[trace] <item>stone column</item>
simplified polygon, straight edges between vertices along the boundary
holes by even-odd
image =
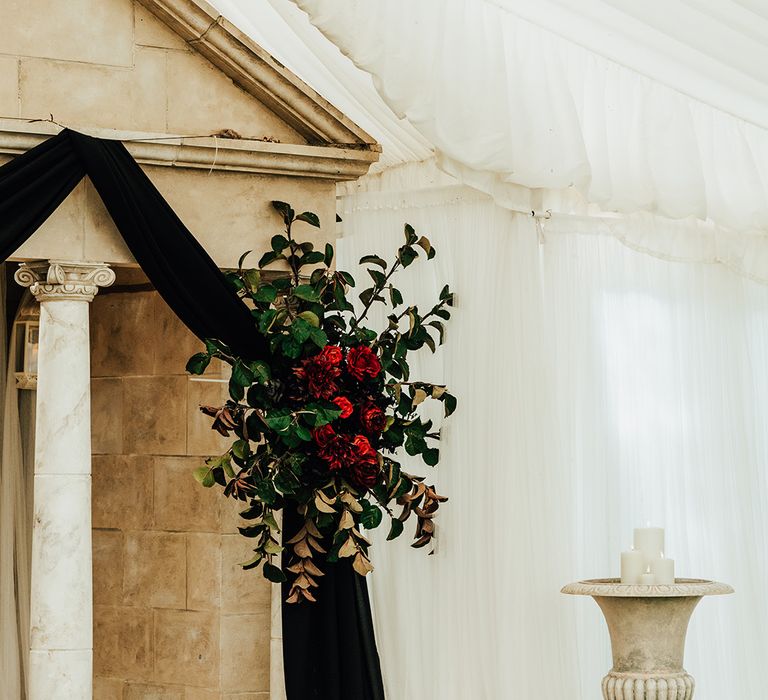
[[[40,303],[40,322],[34,481],[34,507],[31,592],[31,632],[29,700],[90,700],[92,696],[92,665],[93,649],[92,616],[91,473],[89,304],[100,287],[113,284],[115,273],[102,263],[77,263],[52,260],[21,265],[15,276],[16,282],[29,289]]]

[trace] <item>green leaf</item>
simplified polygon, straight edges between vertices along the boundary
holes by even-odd
[[[422,453],[422,458],[427,465],[431,466],[435,466],[439,461],[439,449],[435,448],[426,448]]]
[[[330,243],[326,243],[325,247],[324,260],[324,264],[329,267],[333,261],[334,253],[334,248]]]
[[[389,291],[390,295],[390,300],[393,308],[395,308],[399,305],[403,303],[403,298],[401,292],[397,289],[391,286]]]
[[[258,263],[259,269],[267,266],[279,259],[284,259],[285,256],[277,254],[273,251],[269,251],[262,256]]]
[[[268,309],[262,313],[259,322],[259,329],[261,333],[266,335],[269,331],[272,325],[276,318],[277,314],[277,310],[273,309]]]
[[[249,538],[253,538],[261,536],[265,532],[265,527],[262,523],[250,526],[242,527],[238,527],[238,530],[242,536]]]
[[[418,256],[418,253],[412,247],[408,246],[404,246],[399,249],[398,254],[398,258],[404,268],[409,266]]]
[[[256,291],[253,297],[255,301],[270,303],[274,302],[277,296],[277,289],[273,286],[269,284],[265,284]]]
[[[457,399],[452,394],[444,393],[441,398],[444,404],[444,411],[446,417],[452,414],[456,410],[457,404]]]
[[[320,297],[317,291],[310,285],[300,285],[293,289],[293,295],[300,299],[308,301],[316,302],[320,300]]]
[[[231,479],[235,477],[235,473],[229,458],[222,458],[221,461],[221,465],[227,477]]]
[[[374,255],[363,256],[359,261],[360,266],[361,265],[370,263],[378,265],[383,269],[386,270],[387,264],[385,260],[378,256]]]
[[[237,458],[242,460],[246,459],[250,452],[250,447],[248,441],[241,439],[234,442],[231,448],[232,454]]]
[[[362,501],[363,511],[360,516],[360,521],[363,526],[364,527],[369,530],[374,529],[381,523],[383,516],[382,512],[378,506],[371,504],[367,501]]]
[[[404,523],[398,519],[394,518],[391,521],[390,531],[386,539],[389,540],[393,540],[402,534],[404,527]]]
[[[261,360],[258,360],[250,363],[249,367],[253,375],[255,380],[262,384],[265,383],[271,379],[271,371],[269,365],[265,362]]]
[[[350,273],[341,270],[338,274],[342,277],[346,284],[351,287],[355,287],[355,281],[353,277]]]
[[[421,236],[416,243],[418,245],[424,250],[427,255],[427,258],[430,259],[434,258],[436,253],[430,242],[425,236]]]
[[[299,342],[291,336],[286,336],[282,338],[281,347],[282,352],[287,358],[296,359],[300,356],[302,348],[302,343]]]
[[[319,328],[320,324],[320,320],[316,314],[310,311],[304,311],[298,314],[298,318],[302,319],[311,326],[315,328]]]
[[[247,561],[240,564],[243,570],[250,570],[257,567],[263,559],[263,555],[261,553],[257,553],[253,558]]]
[[[244,364],[242,360],[238,359],[235,363],[232,370],[231,381],[237,385],[244,388],[248,387],[253,383],[254,379],[253,373],[249,366]]]
[[[293,322],[290,328],[292,337],[296,340],[297,343],[303,344],[310,336],[313,327],[308,322],[302,318],[297,317]]]
[[[289,242],[287,238],[281,234],[277,234],[271,238],[271,246],[274,253],[278,254],[282,253],[283,250],[289,246]]]
[[[304,212],[295,217],[295,220],[299,221],[303,221],[315,227],[320,227],[319,217],[315,214],[311,212]]]
[[[290,409],[287,408],[283,408],[272,411],[267,415],[264,418],[265,423],[273,430],[277,432],[283,432],[289,428],[293,418]]]
[[[226,280],[229,285],[235,292],[239,292],[240,290],[244,289],[245,285],[237,272],[228,272],[224,275]]]
[[[443,288],[440,293],[439,298],[442,301],[448,299],[451,295],[449,288],[449,285],[446,284]]]
[[[252,520],[261,517],[263,511],[263,507],[260,503],[256,502],[251,507],[239,513],[240,517],[247,520]]]
[[[263,567],[263,574],[268,580],[274,583],[281,583],[287,581],[287,577],[281,569],[269,563],[265,563]]]
[[[307,253],[301,257],[300,261],[301,265],[312,264],[316,264],[324,261],[325,258],[324,254],[318,251],[315,251]]]
[[[269,529],[276,532],[280,533],[280,528],[276,520],[272,511],[269,510],[264,513],[264,522],[268,525]]]
[[[215,480],[212,469],[208,466],[203,466],[194,470],[193,473],[194,478],[202,485],[207,488],[211,487],[215,484]]]
[[[248,250],[241,255],[238,261],[238,270],[242,270],[242,266],[244,261],[248,255],[253,251],[249,250]]]
[[[186,365],[186,371],[191,374],[202,375],[210,363],[211,357],[208,353],[201,353],[203,352],[194,354],[189,360]]]
[[[304,407],[303,411],[308,412],[302,414],[302,418],[312,427],[318,428],[331,422],[339,418],[341,414],[341,409],[332,402],[311,402]]]
[[[326,334],[322,329],[318,328],[313,328],[310,332],[310,338],[316,346],[322,349],[328,344],[328,338]]]
[[[260,283],[260,272],[255,269],[249,269],[242,271],[242,277],[245,285],[249,292],[254,293],[257,291]]]
[[[231,378],[230,379],[228,385],[229,392],[231,397],[234,401],[238,401],[242,400],[245,394],[244,387],[236,382]]]
[[[281,201],[272,201],[273,208],[281,214],[286,225],[290,223],[293,219],[294,215],[294,211],[289,204]]]
[[[386,277],[381,271],[375,270],[371,268],[367,268],[368,273],[369,273],[376,285],[376,286],[380,288],[384,286],[386,282]]]

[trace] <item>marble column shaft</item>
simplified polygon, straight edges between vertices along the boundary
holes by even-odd
[[[49,261],[22,265],[16,273],[16,281],[29,288],[41,304],[38,364],[30,625],[31,629],[29,700],[88,700],[92,699],[93,616],[92,593],[90,390],[89,304],[100,287],[114,282],[114,272],[102,264]]]

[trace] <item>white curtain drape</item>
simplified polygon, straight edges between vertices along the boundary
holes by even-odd
[[[373,75],[376,88],[395,113],[404,117],[436,149],[441,166],[465,183],[490,193],[504,206],[517,203],[515,185],[537,190],[537,198],[554,207],[575,196],[606,211],[649,212],[675,219],[693,216],[736,232],[768,229],[768,17],[755,3],[730,1],[717,8],[703,2],[600,0],[441,0],[370,2],[327,0],[295,0],[315,25],[357,65]]]
[[[2,376],[3,411],[0,416],[2,441],[0,465],[0,700],[25,700],[29,663],[29,612],[31,561],[32,485],[34,442],[35,390],[17,390],[14,374],[16,366],[16,327],[12,329],[10,343],[5,345],[5,319],[3,314],[0,333],[3,337],[0,346],[0,366],[8,370]],[[0,288],[0,308],[5,309],[5,265],[3,270]]]
[[[443,457],[436,471],[419,463],[410,470],[427,474],[450,499],[441,512],[436,555],[410,550],[406,539],[384,544],[385,531],[376,533],[372,599],[388,697],[394,700],[498,700],[509,698],[593,700],[610,665],[608,637],[599,609],[591,600],[562,597],[558,589],[571,580],[619,574],[619,552],[630,544],[633,527],[651,521],[667,527],[668,555],[676,559],[678,575],[724,580],[736,586],[735,597],[704,600],[690,628],[686,666],[699,682],[699,700],[764,696],[763,670],[768,644],[768,430],[768,287],[731,273],[724,265],[662,261],[632,250],[608,236],[568,232],[565,222],[552,228],[496,206],[488,197],[459,187],[399,195],[376,193],[341,199],[344,236],[339,243],[339,266],[353,271],[360,255],[376,252],[387,257],[400,243],[405,220],[435,243],[438,258],[405,271],[397,282],[405,295],[426,304],[447,281],[456,292],[457,305],[442,352],[422,363],[428,379],[444,379],[459,398],[459,411],[444,425]]]

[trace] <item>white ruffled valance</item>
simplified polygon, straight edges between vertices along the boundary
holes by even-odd
[[[489,192],[504,205],[510,184],[537,190],[575,189],[584,199],[606,211],[655,213],[674,219],[695,217],[734,231],[768,231],[768,131],[758,123],[768,123],[764,100],[749,99],[760,91],[768,97],[766,70],[768,63],[768,22],[760,15],[739,4],[740,31],[694,2],[686,13],[679,3],[657,0],[642,4],[641,17],[627,23],[637,36],[625,38],[627,67],[618,62],[621,42],[616,40],[617,12],[630,4],[620,1],[584,4],[595,16],[583,11],[565,39],[573,13],[570,2],[447,0],[348,2],[336,0],[296,0],[316,25],[359,66],[373,74],[375,84],[385,101],[435,146],[440,164],[462,181]],[[670,20],[694,22],[675,34],[658,40],[658,12]],[[686,78],[696,75],[691,61],[700,54],[699,67],[715,72],[690,83],[692,93],[710,102],[692,98],[684,90]],[[698,26],[704,36],[691,47],[683,42]],[[602,29],[612,36],[602,39],[596,5],[606,8]],[[729,64],[723,44],[740,45]],[[739,117],[722,109],[730,103],[741,110]],[[739,65],[746,55],[762,64]],[[612,59],[582,46],[594,44]]]

